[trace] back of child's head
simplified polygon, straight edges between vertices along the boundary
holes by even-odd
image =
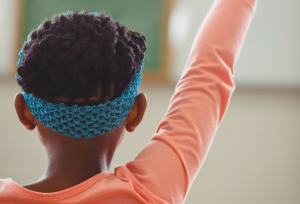
[[[144,58],[144,54],[146,50],[146,41],[145,37],[136,32],[132,31],[126,27],[115,21],[109,16],[102,14],[95,14],[87,12],[72,12],[64,14],[56,15],[52,19],[44,21],[40,27],[31,32],[29,40],[24,44],[23,51],[23,56],[17,69],[18,75],[17,82],[27,94],[33,94],[34,97],[40,98],[48,102],[62,102],[69,106],[75,104],[79,106],[92,105],[96,105],[120,96],[134,78],[137,71]]]

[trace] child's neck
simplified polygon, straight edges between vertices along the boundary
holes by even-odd
[[[42,178],[43,179],[69,182],[72,183],[79,183],[100,173],[108,170],[110,163],[112,158],[107,150],[94,149],[92,147],[85,149],[71,149],[59,151],[56,148],[54,151],[48,152],[48,166],[46,171]]]
[[[100,173],[108,170],[115,150],[117,146],[119,135],[113,135],[113,132],[109,132],[109,134],[98,137],[92,139],[82,140],[71,139],[60,135],[44,135],[40,137],[46,148],[48,155],[48,167],[42,178],[31,184],[23,186],[30,190],[47,193],[60,191],[72,187]]]

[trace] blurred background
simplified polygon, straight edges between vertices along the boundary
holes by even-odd
[[[293,204],[300,204],[300,52],[300,0],[259,0],[257,9],[235,69],[235,78],[236,88],[225,116],[218,130],[210,151],[205,162],[187,195],[185,204],[204,203],[242,204],[264,203],[280,204],[284,203]],[[148,43],[144,74],[145,78],[139,91],[148,95],[148,107],[142,122],[134,133],[126,134],[124,140],[117,150],[109,170],[113,172],[115,165],[122,165],[135,158],[147,143],[167,110],[168,104],[185,63],[195,35],[202,21],[212,4],[213,0],[128,0],[131,7],[125,7],[121,1],[95,0],[86,1],[74,0],[54,1],[38,0],[0,0],[0,91],[1,95],[0,118],[1,137],[0,142],[0,178],[10,178],[22,185],[38,180],[43,174],[47,165],[46,153],[38,138],[36,131],[27,131],[18,120],[13,104],[14,94],[21,91],[14,78],[19,52],[24,41],[31,30],[35,28],[47,17],[67,11],[68,9],[98,11],[111,15],[117,20],[146,36]]]

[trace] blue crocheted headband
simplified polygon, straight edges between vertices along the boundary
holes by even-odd
[[[52,103],[44,101],[43,99],[34,97],[32,93],[30,94],[24,93],[24,97],[27,102],[27,106],[29,107],[32,114],[36,119],[55,132],[59,134],[77,139],[85,139],[92,138],[96,136],[100,136],[107,132],[120,127],[121,123],[126,119],[131,110],[138,92],[138,88],[141,83],[142,73],[141,71],[144,65],[143,61],[138,69],[134,79],[120,96],[111,101],[108,100],[98,105],[87,106],[81,107],[76,105],[68,106],[63,103]],[[19,54],[19,60],[17,65],[20,66],[23,55],[23,48]],[[91,14],[97,14],[95,11]],[[18,78],[17,74],[15,78]]]

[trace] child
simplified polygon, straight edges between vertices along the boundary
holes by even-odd
[[[149,143],[134,160],[116,168],[114,173],[107,172],[115,150],[121,141],[125,130],[132,132],[142,120],[147,105],[145,95],[137,92],[140,81],[146,42],[145,37],[130,30],[106,16],[85,12],[81,13],[73,12],[56,16],[50,21],[45,21],[39,28],[32,32],[20,55],[17,81],[25,93],[15,95],[15,107],[20,121],[27,129],[31,130],[37,127],[39,136],[48,153],[48,168],[41,179],[29,185],[21,186],[10,179],[0,179],[0,203],[162,203],[183,203],[188,191],[206,156],[216,131],[226,110],[231,95],[234,89],[233,76],[233,67],[237,59],[256,7],[256,0],[215,0],[196,36],[191,52],[166,114]]]

